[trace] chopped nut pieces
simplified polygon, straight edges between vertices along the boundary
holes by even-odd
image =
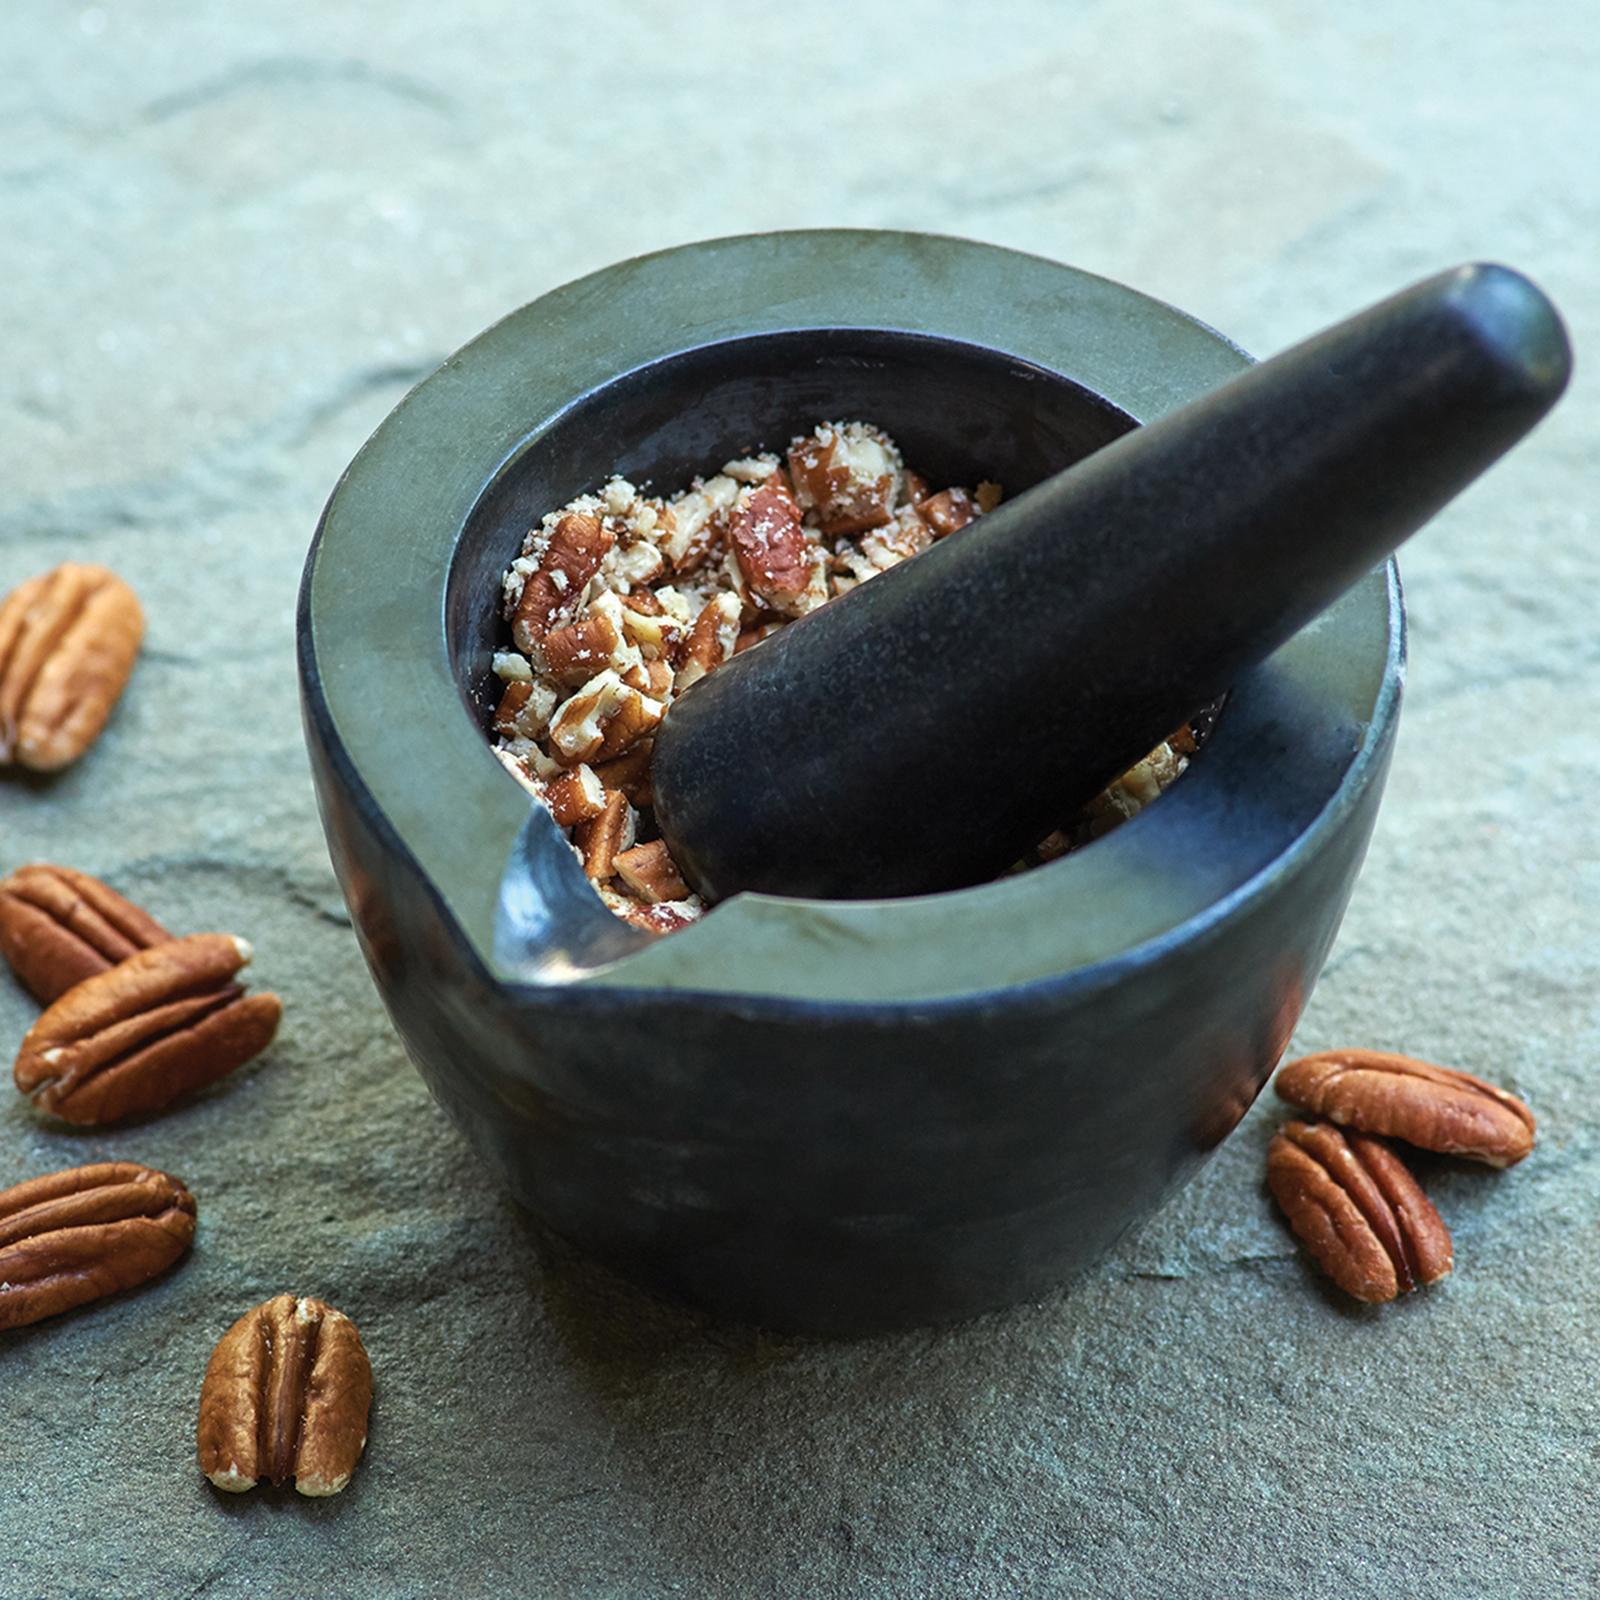
[[[46,864],[24,866],[0,881],[0,949],[23,985],[46,1006],[84,979],[108,969],[136,951],[168,940],[172,936],[153,918],[95,878],[69,868]]]
[[[145,1282],[168,1268],[190,1248],[195,1230],[196,1202],[179,1180],[131,1162],[109,1162],[75,1168],[28,1180],[0,1192],[0,1330],[23,1326]]]
[[[72,1124],[95,1125],[156,1111],[179,1097],[223,1077],[265,1049],[276,1031],[283,1005],[275,994],[249,995],[232,979],[251,957],[245,941],[222,934],[198,934],[139,950],[116,966],[81,981],[49,1006],[23,1040],[14,1068],[15,1085],[42,1110]]]
[[[1533,1149],[1536,1119],[1526,1105],[1508,1092],[1462,1072],[1391,1053],[1368,1050],[1339,1050],[1306,1057],[1282,1068],[1275,1083],[1280,1097],[1332,1122],[1368,1133],[1398,1138],[1421,1149],[1472,1159],[1502,1168],[1520,1161]]]
[[[1272,1140],[1267,1157],[1267,1183],[1293,1229],[1335,1284],[1355,1298],[1370,1303],[1381,1303],[1446,1276],[1452,1268],[1451,1240],[1445,1224],[1399,1159],[1383,1143],[1358,1133],[1347,1136],[1329,1123],[1290,1122]]]
[[[54,772],[76,761],[98,737],[128,680],[143,637],[143,613],[131,588],[107,568],[68,562],[19,586],[0,605],[0,766],[14,763],[39,772]]]
[[[197,1427],[197,1455],[200,1469],[218,1489],[242,1493],[265,1480],[278,1487],[290,1481],[302,1496],[329,1496],[346,1487],[365,1447],[372,1390],[371,1364],[353,1321],[321,1300],[283,1294],[249,1311],[227,1331],[214,1349],[202,1384]]]
[[[651,736],[673,700],[718,667],[798,618],[970,525],[1001,502],[998,484],[930,492],[927,478],[907,470],[893,439],[863,422],[825,423],[791,442],[784,458],[766,452],[739,458],[667,500],[645,495],[620,477],[542,518],[503,577],[503,601],[515,648],[495,655],[494,670],[505,686],[492,722],[497,754],[518,781],[545,800],[574,843],[601,898],[619,915],[656,933],[687,925],[703,912],[655,833],[650,787]],[[1089,815],[1069,820],[1025,866],[1082,843],[1131,816],[1183,770],[1194,743],[1187,728],[1159,748],[1109,789]],[[601,806],[594,784],[614,796]]]

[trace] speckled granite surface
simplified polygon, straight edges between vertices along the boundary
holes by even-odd
[[[7,359],[0,373],[0,586],[73,555],[117,566],[148,600],[150,647],[106,741],[59,782],[0,781],[3,863],[53,857],[102,873],[175,927],[242,930],[290,1011],[272,1054],[201,1101],[148,1124],[84,1136],[43,1127],[17,1099],[0,1110],[0,1183],[90,1159],[131,1156],[182,1174],[202,1204],[193,1258],[148,1291],[0,1339],[0,1595],[7,1596],[1585,1595],[1600,1583],[1597,1194],[1600,1183],[1600,758],[1593,468],[1600,390],[1583,357],[1596,346],[1600,43],[1588,5],[1045,4],[762,7],[593,4],[103,5],[10,0],[0,118]],[[1301,1262],[1259,1186],[1274,1107],[1261,1104],[1193,1187],[1070,1296],[943,1333],[822,1347],[707,1326],[537,1245],[430,1102],[384,1023],[326,863],[297,730],[290,609],[310,528],[339,468],[402,390],[504,309],[615,257],[711,233],[829,222],[954,230],[1068,259],[1179,303],[1263,354],[1429,269],[1482,255],[1538,276],[1570,316],[1581,373],[1552,422],[1408,550],[1413,672],[1389,799],[1345,929],[1295,1045],[1391,1044],[1512,1082],[1543,1118],[1536,1156],[1505,1176],[1431,1166],[1426,1180],[1456,1233],[1457,1275],[1437,1293],[1379,1313],[1336,1303]],[[192,1405],[210,1345],[240,1310],[287,1286],[330,1296],[359,1320],[379,1382],[368,1461],[340,1500],[215,1496],[192,1467]],[[0,985],[0,1036],[9,1052],[33,1009]]]

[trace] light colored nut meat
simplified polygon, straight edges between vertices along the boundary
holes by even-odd
[[[547,634],[540,647],[540,659],[547,677],[566,686],[583,684],[608,667],[623,674],[643,660],[638,648],[625,637],[623,605],[616,595],[608,592],[597,599],[582,619]]]
[[[20,980],[42,1004],[48,1005],[84,978],[100,973],[140,949],[166,941],[172,936],[153,918],[91,875],[48,863],[20,867],[0,883],[0,949]]]
[[[602,762],[622,756],[643,739],[653,734],[663,719],[666,707],[663,702],[642,693],[625,683],[617,710],[605,723],[600,747],[594,752],[593,759]]]
[[[670,699],[674,689],[675,675],[672,669],[665,661],[657,659],[630,668],[624,675],[624,681],[642,694],[665,703]]]
[[[348,1484],[365,1446],[372,1390],[371,1364],[353,1321],[321,1300],[283,1294],[247,1312],[224,1335],[213,1351],[201,1389],[197,1430],[197,1456],[201,1471],[220,1489],[239,1493],[267,1480],[277,1487],[292,1479],[297,1492],[313,1497],[336,1494]]]
[[[619,792],[607,794],[605,807],[598,816],[575,827],[573,831],[573,842],[582,855],[585,873],[595,882],[605,882],[613,876],[616,857],[633,844],[634,818],[625,796]]]
[[[0,1192],[0,1330],[24,1326],[147,1281],[168,1268],[190,1248],[194,1234],[196,1209],[193,1197],[179,1180],[131,1162],[108,1162],[79,1167],[28,1180]]]
[[[821,530],[829,536],[856,534],[884,525],[891,518],[900,482],[901,460],[886,435],[857,423],[845,425],[828,424],[790,445],[788,463],[801,507],[815,508]]]
[[[680,930],[698,919],[702,911],[701,903],[697,900],[671,902],[649,905],[619,896],[607,901],[614,912],[633,924],[653,934],[662,935]]]
[[[604,808],[605,800],[602,782],[593,769],[582,764],[552,781],[546,789],[544,797],[556,822],[565,828],[599,815]]]
[[[946,537],[971,523],[979,515],[974,502],[964,489],[950,488],[916,503],[917,513],[931,528],[936,537]]]
[[[1392,1053],[1348,1048],[1309,1056],[1283,1067],[1276,1080],[1277,1092],[1288,1101],[1330,1121],[1371,1134],[1394,1137],[1426,1150],[1472,1159],[1502,1168],[1522,1160],[1533,1148],[1536,1128],[1532,1110],[1506,1090],[1462,1072]]]
[[[589,583],[615,540],[615,533],[592,514],[574,512],[562,516],[554,527],[537,570],[528,576],[512,615],[512,636],[519,650],[532,657],[546,635],[575,612]]]
[[[1452,1268],[1451,1240],[1444,1222],[1396,1155],[1380,1142],[1360,1134],[1346,1135],[1329,1123],[1290,1122],[1272,1139],[1267,1156],[1267,1183],[1292,1228],[1330,1278],[1349,1295],[1370,1303],[1381,1303],[1446,1276]]]
[[[741,626],[741,606],[737,595],[725,592],[712,597],[699,613],[690,632],[682,661],[678,669],[676,686],[680,693],[730,658],[735,649]]]
[[[568,766],[590,761],[596,757],[604,740],[605,725],[616,713],[627,688],[615,672],[608,669],[585,684],[558,708],[550,724],[549,736],[554,758]]]
[[[142,949],[106,971],[87,978],[53,1002],[23,1039],[14,1067],[14,1082],[39,1108],[69,1123],[99,1125],[158,1110],[177,1098],[225,1076],[267,1047],[276,1031],[283,1005],[275,994],[248,995],[232,980],[252,953],[245,941],[221,934],[199,934]]]
[[[620,853],[614,858],[615,873],[637,897],[648,904],[682,900],[689,895],[690,889],[681,876],[664,840],[655,840]]]
[[[60,770],[80,757],[100,734],[128,680],[144,635],[143,613],[131,588],[108,569],[92,565],[67,563],[18,587],[0,606],[0,766],[13,762],[41,773]]]
[[[985,480],[978,484],[975,494],[977,508],[979,515],[987,515],[993,512],[1002,501],[1003,495],[1001,486],[997,483]]]

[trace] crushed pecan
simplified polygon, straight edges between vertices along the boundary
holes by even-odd
[[[67,563],[22,584],[0,604],[0,766],[13,763],[41,772],[59,771],[80,757],[100,734],[128,680],[143,638],[144,618],[137,597],[125,582],[101,566]]]
[[[278,1487],[290,1481],[302,1496],[329,1496],[346,1487],[365,1448],[372,1391],[370,1360],[353,1321],[321,1300],[282,1294],[246,1313],[224,1334],[212,1353],[201,1388],[197,1427],[197,1457],[201,1471],[218,1489],[240,1493],[265,1480]]]
[[[197,1207],[191,1194],[179,1180],[132,1162],[108,1162],[74,1168],[31,1179],[0,1192],[0,1330],[26,1325],[142,1283],[164,1271],[188,1251],[193,1239]]]
[[[803,530],[801,509],[793,496],[781,488],[762,487],[732,516],[730,535],[738,565],[750,589],[773,609],[787,613],[801,606],[804,598],[813,587],[819,552]],[[827,597],[819,593],[816,604]]]
[[[1452,1268],[1451,1238],[1445,1224],[1397,1156],[1382,1142],[1361,1134],[1346,1135],[1330,1123],[1288,1123],[1272,1140],[1267,1155],[1267,1183],[1290,1225],[1329,1277],[1345,1292],[1364,1302],[1381,1303],[1445,1277]]]
[[[283,1005],[275,994],[248,994],[232,979],[250,959],[251,949],[243,940],[221,934],[198,934],[139,950],[116,966],[83,980],[48,1007],[25,1037],[14,1066],[15,1084],[42,1110],[71,1124],[102,1124],[156,1111],[183,1095],[223,1077],[265,1049],[276,1031]]]
[[[172,936],[147,913],[92,876],[66,867],[41,863],[21,867],[0,882],[0,950],[20,980],[42,1004],[48,1005],[84,978],[102,972],[139,950],[168,940]]]
[[[683,900],[690,894],[689,888],[680,875],[665,842],[658,839],[618,853],[614,859],[615,873],[638,899],[646,904]]]
[[[646,841],[655,835],[649,765],[656,727],[677,699],[708,674],[812,611],[924,552],[1000,504],[1000,486],[990,481],[931,492],[928,479],[906,467],[892,438],[864,421],[826,422],[789,442],[785,457],[764,450],[740,456],[664,499],[617,477],[539,519],[501,579],[502,610],[517,649],[496,651],[493,671],[505,686],[492,722],[496,755],[518,783],[551,806],[571,835],[604,903],[637,925],[660,931],[693,919],[705,909],[697,896],[649,902],[614,861],[629,850],[635,820]],[[1093,810],[1070,818],[1022,868],[1116,826],[1181,772],[1192,749],[1163,745],[1100,796]],[[594,812],[594,788],[566,777],[582,766],[644,814]]]
[[[1472,1159],[1503,1169],[1529,1155],[1535,1140],[1535,1116],[1521,1100],[1492,1084],[1462,1072],[1393,1053],[1348,1048],[1308,1056],[1282,1068],[1275,1083],[1280,1097],[1318,1116],[1365,1133],[1397,1138],[1425,1150]]]
[[[574,512],[563,516],[554,528],[539,565],[526,579],[512,616],[512,634],[519,649],[531,654],[557,624],[577,610],[587,586],[598,570],[602,560],[615,541],[615,535],[597,516]]]
[[[619,792],[608,792],[603,809],[595,816],[578,824],[573,830],[573,842],[582,855],[585,873],[592,881],[603,882],[614,876],[616,857],[632,844],[634,829],[633,815],[625,796]]]

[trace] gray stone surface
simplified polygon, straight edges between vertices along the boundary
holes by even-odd
[[[1409,550],[1414,665],[1395,772],[1363,882],[1295,1048],[1359,1041],[1405,1048],[1512,1082],[1542,1115],[1541,1146],[1524,1168],[1499,1176],[1432,1164],[1425,1179],[1455,1231],[1458,1273],[1439,1291],[1382,1312],[1354,1309],[1324,1292],[1276,1221],[1259,1181],[1275,1107],[1260,1104],[1195,1185],[1071,1295],[951,1331],[830,1347],[709,1326],[538,1246],[428,1099],[374,1000],[326,862],[297,729],[290,618],[300,562],[320,504],[343,463],[405,387],[502,310],[616,257],[702,235],[794,224],[883,224],[957,231],[1071,260],[1175,301],[1263,353],[1433,268],[1484,255],[1529,269],[1567,310],[1581,357],[1598,346],[1597,33],[1592,5],[1085,4],[750,7],[686,3],[241,5],[145,0],[136,8],[9,0],[0,121],[7,358],[0,373],[0,587],[71,555],[117,566],[148,600],[150,646],[106,741],[57,783],[0,782],[3,864],[44,856],[101,872],[175,927],[243,930],[290,1011],[271,1055],[198,1102],[143,1125],[84,1135],[44,1126],[17,1100],[0,1110],[0,1184],[91,1158],[135,1157],[183,1175],[202,1205],[193,1258],[149,1290],[0,1340],[0,1596],[244,1595],[1585,1595],[1600,1581],[1597,1497],[1600,851],[1593,455],[1600,387],[1587,369],[1552,422]],[[348,1493],[329,1504],[213,1495],[192,1466],[193,1401],[211,1343],[242,1309],[286,1287],[327,1295],[359,1320],[378,1374],[369,1457]],[[0,984],[0,1036],[9,1050],[34,1013]]]

